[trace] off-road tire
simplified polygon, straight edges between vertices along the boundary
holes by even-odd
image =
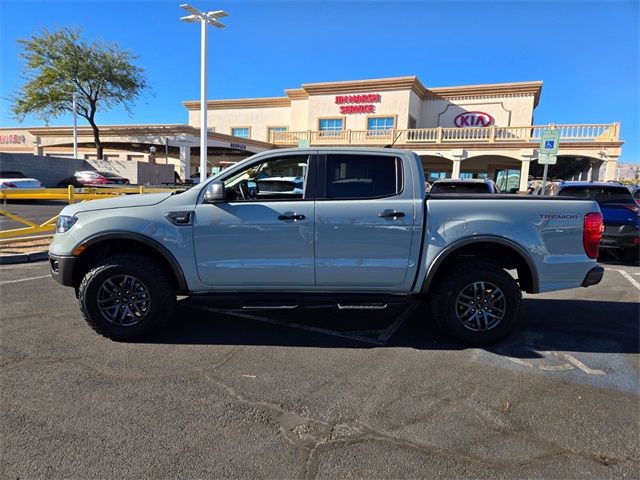
[[[86,273],[78,289],[78,299],[83,317],[91,328],[101,335],[114,340],[125,341],[137,340],[143,338],[164,325],[172,315],[176,301],[176,290],[174,283],[166,270],[159,265],[153,259],[133,254],[119,254],[105,259]],[[144,284],[150,298],[150,303],[148,309],[144,315],[137,323],[125,326],[115,324],[107,320],[98,306],[99,291],[108,279],[117,278],[121,275],[126,275],[134,277]]]
[[[505,270],[493,263],[482,260],[470,260],[453,264],[438,275],[437,282],[430,294],[430,311],[439,327],[447,334],[459,342],[473,346],[483,346],[495,343],[507,336],[513,329],[518,321],[522,295],[518,284]],[[498,288],[504,297],[503,305],[507,308],[502,317],[491,329],[475,331],[464,325],[456,309],[461,307],[458,301],[462,293],[476,282],[486,282]]]

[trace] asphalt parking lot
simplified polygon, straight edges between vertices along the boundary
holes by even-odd
[[[604,281],[595,287],[526,297],[520,326],[508,340],[488,349],[465,348],[448,342],[429,321],[423,306],[396,305],[382,311],[339,311],[330,307],[290,311],[221,311],[215,306],[182,301],[170,326],[145,343],[116,343],[98,336],[83,323],[72,290],[60,286],[49,277],[47,262],[1,266],[0,374],[2,478],[428,478],[638,478],[640,470],[639,333],[640,267],[608,263]]]

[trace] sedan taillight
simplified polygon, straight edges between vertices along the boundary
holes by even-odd
[[[599,246],[603,231],[604,231],[603,217],[600,212],[592,212],[585,215],[584,219],[583,240],[584,251],[589,258],[595,259],[598,255]]]

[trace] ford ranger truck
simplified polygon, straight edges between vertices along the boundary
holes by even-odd
[[[601,280],[604,271],[596,262],[603,225],[597,202],[571,198],[484,194],[426,195],[423,167],[419,156],[407,150],[362,148],[278,149],[257,154],[183,192],[135,195],[69,205],[61,211],[49,253],[52,275],[58,282],[75,289],[83,317],[96,332],[115,340],[134,340],[148,335],[172,317],[177,295],[237,299],[239,305],[296,307],[311,299],[322,299],[358,309],[378,304],[384,299],[429,301],[430,316],[457,341],[472,345],[489,345],[507,336],[518,320],[522,291],[536,293],[594,285]],[[267,178],[302,178],[301,188],[260,188]]]

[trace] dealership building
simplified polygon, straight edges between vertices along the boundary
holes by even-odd
[[[208,143],[208,163],[213,171],[256,152],[284,147],[357,146],[388,146],[415,151],[422,160],[428,182],[442,177],[461,178],[493,178],[509,191],[526,190],[528,178],[538,172],[538,147],[543,130],[553,127],[561,132],[556,169],[561,165],[564,178],[610,180],[615,178],[617,162],[622,146],[619,123],[554,125],[540,125],[535,122],[535,110],[541,98],[542,82],[538,81],[430,88],[425,87],[417,77],[392,78],[305,84],[298,88],[284,90],[284,96],[227,100],[208,100],[207,105]],[[174,164],[180,175],[188,177],[199,163],[200,101],[184,101],[189,116],[187,124],[147,125],[122,125],[101,127],[101,138],[106,158],[115,162],[151,161]],[[72,155],[72,129],[68,127],[0,128],[0,152],[31,152],[42,155],[67,157]],[[93,135],[90,127],[81,127],[78,132],[80,158],[96,158],[92,147]]]

